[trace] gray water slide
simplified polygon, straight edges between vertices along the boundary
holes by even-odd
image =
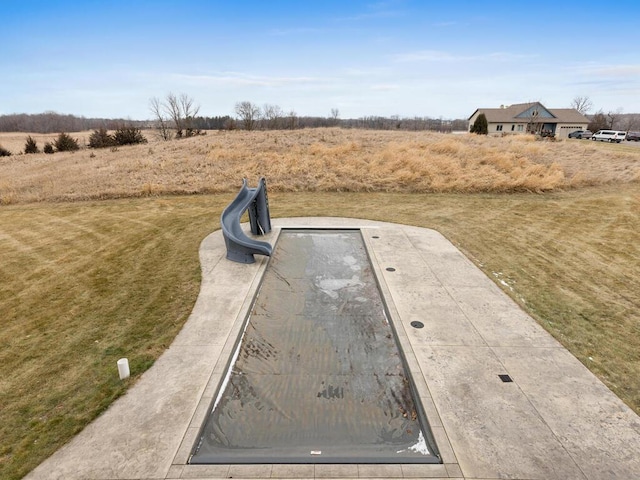
[[[248,237],[244,232],[241,226],[241,219],[245,211],[249,212],[251,233],[255,235],[262,235],[271,232],[271,225],[266,185],[266,179],[260,178],[257,188],[248,188],[247,179],[243,179],[243,184],[240,191],[232,202],[226,207],[221,216],[221,224],[227,250],[226,258],[239,263],[255,263],[254,253],[271,257],[273,247],[267,242],[259,241]]]

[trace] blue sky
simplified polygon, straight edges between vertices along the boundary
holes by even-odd
[[[421,1],[417,0],[359,1],[340,0],[146,1],[0,0],[0,114],[52,111],[92,117],[150,118],[149,98],[185,93],[201,104],[201,115],[233,115],[235,103],[247,100],[259,105],[272,104],[301,115],[328,116],[335,107],[343,119],[370,115],[466,118],[478,107],[492,107],[538,100],[550,108],[567,108],[575,96],[589,96],[597,110],[640,113],[640,2],[629,0],[610,2]]]

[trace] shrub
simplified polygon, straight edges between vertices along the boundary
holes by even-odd
[[[11,156],[11,152],[0,145],[0,157]]]
[[[49,142],[45,142],[43,150],[45,154],[52,154],[54,153],[54,149],[53,145]]]
[[[40,151],[35,140],[30,136],[29,135],[26,139],[25,147],[24,152],[26,154],[32,154],[39,153]]]
[[[91,148],[104,148],[114,146],[116,142],[115,138],[107,132],[106,128],[101,128],[98,130],[94,130],[89,138],[89,142],[88,146]]]
[[[60,152],[67,151],[75,151],[79,150],[78,141],[62,131],[54,142],[55,149]]]
[[[477,134],[486,135],[488,134],[488,123],[485,114],[481,113],[477,118],[472,126],[470,131]]]
[[[126,145],[143,144],[147,143],[147,140],[142,133],[140,129],[132,126],[123,126],[118,127],[114,135],[116,145]]]

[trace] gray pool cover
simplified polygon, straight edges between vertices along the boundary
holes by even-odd
[[[413,399],[410,379],[406,373],[393,330],[387,319],[383,303],[359,230],[312,231],[284,230],[281,234],[229,372],[215,400],[191,459],[191,463],[440,463],[422,408]]]

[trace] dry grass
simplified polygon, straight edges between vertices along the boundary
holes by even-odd
[[[133,383],[170,343],[190,313],[199,288],[198,243],[218,226],[219,214],[238,189],[241,176],[267,175],[272,216],[347,216],[417,225],[440,230],[636,411],[640,413],[640,185],[637,181],[639,149],[585,142],[535,142],[525,138],[487,138],[414,133],[328,130],[287,132],[215,132],[196,139],[94,152],[85,150],[72,154],[20,156],[0,160],[0,194],[15,204],[0,207],[0,309],[2,313],[0,339],[0,478],[19,479],[105,409],[128,386],[118,381],[114,362],[123,355],[131,360]],[[58,203],[51,201],[118,196],[150,196],[154,197]],[[225,194],[163,197],[162,192],[202,192],[219,190]],[[453,189],[491,193],[409,193]],[[490,192],[550,189],[546,194]]]
[[[83,150],[73,153],[22,155],[0,159],[0,204],[116,198],[158,195],[229,192],[237,189],[241,178],[267,177],[271,191],[406,192],[537,192],[640,180],[640,149],[573,141],[547,142],[536,141],[530,136],[486,137],[471,135],[448,135],[425,132],[403,132],[325,129],[267,132],[209,132],[204,136],[179,141],[161,142],[148,132],[150,144],[109,150]],[[15,151],[24,145],[25,134],[0,134],[0,143]],[[72,135],[82,143],[87,141],[89,131]],[[35,136],[39,143],[54,136]]]
[[[79,203],[16,206],[0,208],[0,309],[2,313],[0,337],[0,479],[18,479],[52,453],[124,392],[127,384],[119,382],[114,367],[118,358],[129,357],[133,377],[139,377],[168,346],[190,313],[199,288],[200,271],[197,259],[198,246],[203,237],[218,226],[208,203],[188,198],[175,198],[170,201],[123,201],[98,204]]]

